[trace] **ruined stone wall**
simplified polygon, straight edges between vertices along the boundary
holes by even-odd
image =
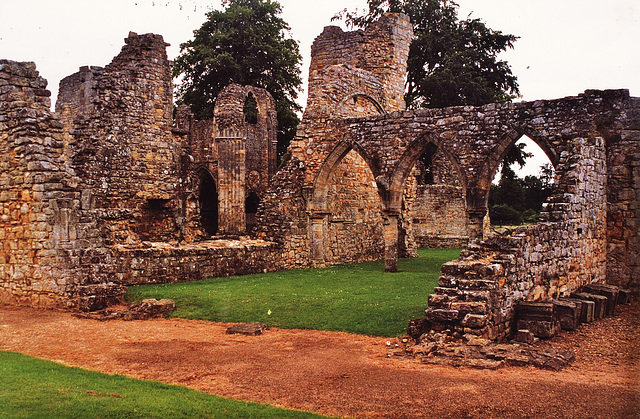
[[[627,91],[588,91],[578,96],[554,100],[409,111],[358,119],[312,118],[303,121],[290,148],[288,164],[282,168],[274,189],[280,188],[278,181],[291,186],[291,177],[297,177],[295,190],[282,189],[280,194],[274,194],[263,207],[261,223],[273,230],[264,234],[290,247],[293,253],[309,255],[311,265],[325,262],[328,239],[326,228],[330,213],[326,206],[331,175],[339,163],[350,150],[356,150],[370,168],[383,204],[383,217],[398,217],[394,222],[407,225],[412,218],[402,214],[406,183],[424,151],[433,143],[440,152],[447,154],[451,169],[446,173],[457,173],[460,200],[454,211],[461,211],[464,195],[468,239],[482,239],[487,232],[485,221],[490,184],[508,148],[524,135],[533,139],[546,153],[557,169],[562,153],[571,150],[573,139],[626,134],[626,149],[633,150],[639,140],[636,130],[614,125],[606,129],[600,125],[616,110],[628,115],[634,108],[637,99],[629,98]],[[609,204],[613,203],[621,208],[637,208],[637,189],[632,178],[634,159],[625,157],[619,168],[609,167],[609,175],[620,173],[608,188]],[[627,268],[635,256],[623,258],[622,254],[633,248],[636,218],[632,217],[635,212],[625,210],[624,226],[625,242],[618,252],[619,266]],[[284,206],[294,214],[305,214],[282,223],[278,219]],[[623,188],[619,182],[629,185],[615,204],[612,200]],[[277,200],[278,211],[271,211],[272,199]],[[276,237],[276,232],[293,240],[289,242]],[[631,281],[630,270],[629,275],[625,281]]]
[[[411,39],[413,34],[411,25],[407,16],[399,14],[386,14],[377,22],[370,25],[364,30],[345,32],[338,27],[329,26],[314,40],[311,53],[312,58],[309,73],[309,93],[305,115],[306,119],[325,115],[364,115],[372,115],[404,109],[404,84],[406,80],[406,63]]]
[[[469,239],[467,220],[466,193],[463,180],[447,156],[434,146],[430,146],[416,162],[410,175],[405,182],[402,200],[403,233],[409,242],[405,244],[407,256],[411,254],[411,248],[415,246],[425,248],[465,248]]]
[[[510,236],[498,236],[471,247],[458,260],[443,265],[438,285],[428,302],[427,318],[434,329],[479,335],[492,339],[503,339],[512,332],[515,308],[518,301],[544,301],[569,295],[585,284],[605,281],[607,257],[606,240],[606,158],[603,138],[593,137],[588,139],[571,140],[571,148],[561,154],[554,193],[541,216],[542,223],[519,229]]]
[[[140,246],[117,245],[114,249],[114,261],[120,276],[119,283],[126,285],[175,282],[201,280],[213,277],[222,277],[281,270],[281,257],[276,244],[259,240],[209,240],[198,243],[176,245],[176,244],[155,242]]]
[[[608,249],[607,272],[607,281],[612,284],[640,291],[640,99],[631,97],[626,107],[613,106],[610,114],[598,121],[606,139],[608,172],[607,203]]]
[[[219,208],[216,234],[227,235],[247,234],[255,223],[255,210],[246,205],[248,200],[260,201],[276,171],[277,157],[277,114],[273,98],[265,89],[231,84],[224,89],[217,98],[212,119],[197,121],[185,105],[178,107],[173,132],[178,138],[187,156],[182,165],[186,177],[185,210],[185,236],[190,241],[205,239],[212,235],[202,231],[199,197],[202,193],[202,178],[206,173],[212,177],[215,186],[209,193],[216,194]],[[247,120],[245,102],[249,96],[255,101],[256,113],[254,122]]]
[[[82,180],[83,196],[90,209],[108,210],[108,217],[101,217],[101,231],[113,244],[130,240],[175,240],[180,227],[176,222],[176,213],[182,211],[175,198],[180,186],[179,168],[181,151],[179,144],[171,134],[172,120],[172,81],[165,43],[160,35],[130,33],[120,54],[102,70],[83,69],[77,74],[65,79],[61,85],[57,106],[66,118],[65,124],[71,126],[72,137],[69,143],[73,169]],[[90,98],[91,106],[85,106],[84,98]]]
[[[466,247],[468,240],[466,204],[465,190],[459,187],[435,184],[437,185],[417,185],[416,196],[407,215],[411,219],[412,233],[417,246],[425,248],[461,248]]]
[[[39,77],[33,63],[22,63],[0,60],[0,192],[0,236],[2,247],[0,254],[0,302],[49,307],[89,308],[99,300],[104,303],[111,297],[118,298],[123,290],[111,283],[103,264],[109,258],[96,228],[95,218],[81,212],[85,200],[78,188],[80,181],[68,166],[64,153],[66,138],[61,121],[50,112],[50,92],[46,89],[47,81]]]

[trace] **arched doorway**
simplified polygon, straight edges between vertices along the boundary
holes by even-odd
[[[355,262],[381,259],[384,254],[382,203],[378,193],[375,180],[371,171],[362,157],[356,151],[350,150],[338,165],[330,178],[327,196],[327,208],[330,215],[328,233],[329,242],[327,260],[333,263]]]
[[[246,228],[247,232],[251,232],[255,227],[257,223],[256,216],[260,202],[260,198],[256,193],[252,191],[248,195],[245,200],[245,208],[246,224]]]
[[[200,220],[204,230],[210,237],[218,233],[218,195],[216,185],[214,179],[208,171],[202,171],[200,178],[199,192],[198,196],[199,200]]]

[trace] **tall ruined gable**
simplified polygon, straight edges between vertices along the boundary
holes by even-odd
[[[401,14],[386,14],[378,21],[371,24],[364,30],[345,32],[337,26],[328,26],[314,41],[311,52],[312,58],[309,74],[309,93],[305,117],[316,115],[363,116],[405,109],[404,95],[406,76],[406,65],[413,31],[408,17]]]
[[[113,233],[112,241],[125,241],[130,235],[134,239],[168,239],[179,230],[174,221],[175,202],[170,201],[175,198],[179,184],[180,146],[172,135],[172,81],[169,61],[166,54],[166,44],[160,35],[130,33],[119,55],[103,69],[95,67],[83,67],[80,71],[62,81],[57,106],[66,125],[70,128],[72,137],[69,142],[69,153],[73,168],[83,181],[83,196],[88,209],[111,209],[112,213],[105,222],[107,234]]]

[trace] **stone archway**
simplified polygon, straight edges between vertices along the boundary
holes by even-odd
[[[458,164],[448,151],[442,145],[438,146],[433,140],[422,139],[421,144],[422,152],[414,164],[403,185],[401,226],[399,234],[400,255],[410,256],[416,253],[409,251],[418,247],[435,248],[455,248],[466,247],[469,239],[465,181]]]
[[[559,153],[555,149],[546,136],[539,134],[536,130],[525,127],[516,127],[511,128],[497,143],[488,155],[481,167],[474,186],[468,189],[467,193],[467,197],[471,238],[484,239],[490,231],[490,223],[488,219],[488,207],[489,195],[492,181],[510,148],[520,141],[523,137],[527,137],[533,141],[545,153],[555,170],[559,161]]]
[[[379,259],[384,255],[383,222],[383,212],[384,206],[373,171],[366,158],[354,147],[346,143],[339,143],[325,160],[321,169],[314,183],[314,188],[309,207],[311,221],[310,230],[312,260],[316,266],[340,262],[354,262]]]

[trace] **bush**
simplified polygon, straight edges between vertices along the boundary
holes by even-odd
[[[539,213],[533,209],[529,208],[531,209],[528,209],[522,213],[522,218],[525,223],[537,223],[539,220]]]
[[[510,206],[506,204],[501,204],[493,206],[490,210],[490,215],[492,223],[496,225],[518,225],[522,224],[522,214]]]

